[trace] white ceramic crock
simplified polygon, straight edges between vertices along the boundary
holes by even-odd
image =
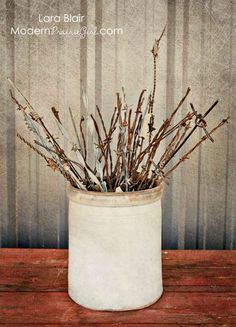
[[[163,292],[162,281],[161,246],[161,204],[162,186],[148,190],[125,193],[101,193],[78,190],[72,187],[68,187],[69,207],[69,253],[68,290],[69,296],[77,303],[85,307],[96,310],[112,310],[116,311],[140,309],[149,306],[158,300]]]

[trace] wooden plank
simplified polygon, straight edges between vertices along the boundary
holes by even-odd
[[[219,269],[211,268],[205,270],[193,268],[176,268],[167,269],[163,266],[163,278],[164,288],[166,291],[187,292],[232,292],[236,292],[236,270],[224,268]],[[67,292],[67,274],[68,270],[67,267],[32,267],[26,267],[6,267],[0,268],[0,291],[22,291],[55,292],[62,291]]]
[[[216,250],[178,250],[176,251],[172,250],[167,251],[162,251],[163,265],[165,266],[170,265],[175,266],[177,265],[182,266],[195,265],[198,267],[221,267],[236,266],[236,250],[226,250],[222,251]]]
[[[47,293],[28,293],[22,292],[16,293],[8,292],[0,294],[0,321],[3,323],[13,324],[18,324],[22,323],[22,317],[24,317],[24,323],[38,324],[47,323],[92,323],[95,321],[99,323],[177,323],[199,324],[209,323],[236,323],[236,294],[230,293],[205,293],[203,297],[200,293],[180,293],[176,297],[176,293],[166,292],[159,301],[147,309],[127,312],[102,312],[87,310],[76,304],[71,300],[66,293],[55,292]]]
[[[189,292],[219,292],[236,292],[236,251],[219,251],[208,251],[163,251],[163,277],[164,287],[166,291]],[[67,250],[54,250],[2,249],[0,252],[0,291],[42,291],[46,292],[53,291],[63,291],[67,292]]]
[[[67,275],[68,271],[67,267],[55,268],[51,268],[45,267],[39,266],[41,267],[33,267],[4,268],[0,268],[0,272],[2,277],[0,277],[0,291],[10,291],[14,292],[18,291],[27,292],[33,291],[42,292],[47,292],[60,291],[67,292]]]
[[[236,250],[225,250],[221,251],[217,250],[164,250],[162,253],[163,266],[184,266],[195,265],[198,267],[223,267],[236,266]],[[8,248],[2,248],[0,251],[0,258],[1,266],[8,266],[12,265],[15,266],[25,264],[33,265],[56,266],[66,265],[67,263],[68,250],[62,249],[30,249]]]
[[[93,323],[86,324],[88,323],[79,323],[79,326],[82,327],[94,327],[92,326],[101,327],[118,327],[122,326],[123,327],[139,326],[141,325],[139,324],[132,324],[134,323],[128,324],[122,324],[122,325],[119,323],[99,323],[93,322]],[[24,326],[30,327],[41,326],[45,327],[49,327],[64,326],[62,327],[72,326],[72,324],[64,324],[58,323],[60,324],[38,324],[38,322],[36,326],[36,324],[24,324]],[[154,327],[157,325],[155,324],[143,324],[140,326],[144,327]],[[163,325],[161,324],[160,326],[158,323],[158,327],[161,326]],[[166,323],[165,325],[162,326],[166,326]],[[74,324],[73,325],[74,327]]]
[[[195,324],[213,326],[228,324],[232,325],[236,323],[236,304],[235,279],[235,274],[236,251],[163,251],[163,272],[165,293],[159,301],[150,307],[141,311],[119,312],[100,312],[87,310],[71,301],[67,294],[67,250],[15,249],[1,249],[0,254],[0,289],[15,291],[13,292],[0,292],[0,322],[4,324],[43,325],[57,326],[61,325],[65,326],[78,323],[82,326],[117,326],[121,324],[125,326],[138,325],[146,326],[179,324],[190,326]],[[55,292],[48,292],[51,288]],[[210,268],[206,269],[208,264]],[[34,292],[26,292],[32,290]]]
[[[164,265],[163,270],[163,278],[167,285],[174,285],[172,284],[181,285],[215,285],[216,282],[219,285],[232,285],[232,287],[236,288],[236,270],[231,268],[210,268],[203,271],[201,267],[199,268],[193,267],[195,268],[175,268],[167,269]]]
[[[143,324],[137,323],[123,324],[122,322],[122,326],[120,323],[103,323],[101,324],[99,323],[94,322],[90,324],[84,323],[80,323],[79,326],[82,327],[95,327],[93,326],[100,327],[121,327],[119,326],[126,327],[133,327],[131,326],[138,327],[154,327],[158,325],[158,327],[160,327],[165,326],[163,327],[170,326],[176,326],[175,322],[174,324],[167,323],[169,324],[158,323],[160,322],[153,324]],[[62,324],[37,324],[37,325],[45,327],[66,326],[64,327],[71,326],[73,325],[71,324],[64,324],[64,322],[62,326]],[[220,327],[222,327],[222,324],[215,324],[209,323],[211,324],[205,323],[203,324],[197,324],[197,326]],[[177,326],[185,326],[192,327],[196,327],[196,324],[187,324],[189,323],[184,324],[180,323],[182,324]],[[30,327],[35,327],[36,325],[34,324],[28,324],[25,326]],[[228,325],[224,326],[227,327],[228,327]]]
[[[95,327],[93,326],[100,327],[149,327],[154,327],[158,325],[158,327],[175,326],[177,325],[174,323],[170,323],[166,324],[164,323],[158,322],[154,324],[132,323],[125,324],[115,323],[98,323],[94,322],[89,324],[85,323],[80,323],[79,326],[82,327]],[[75,325],[70,324],[66,324],[62,323],[64,324],[37,324],[37,327],[38,326],[49,327],[64,326],[62,327],[73,326],[77,326]],[[206,323],[202,324],[197,324],[198,327],[204,326],[211,327],[222,327],[222,324],[211,324]],[[196,324],[181,323],[181,325],[178,324],[178,326],[196,327]],[[36,325],[34,324],[24,324],[24,326],[31,327],[35,327]],[[225,325],[225,327],[227,327],[230,325]]]
[[[37,265],[41,266],[45,266],[59,267],[67,265],[68,250],[60,249],[16,249],[18,248],[9,249],[0,249],[0,257],[1,267],[6,266],[20,266],[25,265],[29,267]]]
[[[158,322],[154,324],[138,323],[127,323],[123,324],[117,323],[98,323],[94,322],[89,324],[85,323],[80,323],[79,326],[82,327],[95,327],[93,326],[100,327],[149,327],[154,327],[158,325],[158,327],[175,326],[177,325],[174,323],[169,324],[171,323],[166,324],[164,323]],[[63,324],[64,325],[60,324],[36,324],[38,325],[36,326],[50,327],[63,326],[63,327],[71,326],[75,326],[77,325],[67,324]],[[222,324],[211,324],[206,323],[202,324],[197,324],[198,327],[204,326],[211,327],[222,327]],[[196,324],[181,323],[181,325],[178,324],[178,326],[196,327]],[[24,326],[31,327],[35,327],[36,325],[34,324],[24,324]],[[227,327],[230,325],[225,325],[225,327]]]

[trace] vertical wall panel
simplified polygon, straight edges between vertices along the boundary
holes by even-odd
[[[95,66],[96,58],[95,45],[95,41],[96,37],[92,35],[87,38],[87,81],[86,86],[89,106],[88,111],[85,115],[91,114],[96,115],[95,108],[96,100],[95,93],[97,87],[95,81]],[[94,30],[95,26],[96,26],[95,21],[95,12],[96,12],[94,4],[88,1],[87,6],[87,26],[88,30]],[[94,166],[94,157],[93,155],[94,147],[91,136],[89,130],[87,130],[88,154],[89,162]]]
[[[7,107],[7,120],[8,126],[6,140],[6,158],[7,166],[6,164],[7,184],[7,197],[8,209],[7,216],[8,214],[7,229],[7,235],[4,236],[5,242],[5,246],[16,246],[17,242],[17,236],[16,213],[16,162],[15,149],[16,151],[15,142],[15,115],[14,106],[9,96],[8,85],[6,85],[6,90],[5,96],[8,99],[6,103]],[[14,82],[15,78],[15,43],[14,36],[9,34],[10,28],[14,25],[15,15],[15,0],[6,0],[6,30],[5,28],[6,36],[6,60],[7,76],[11,78]],[[4,77],[6,78],[6,74]],[[4,247],[4,241],[3,244]]]
[[[187,60],[183,63],[182,57],[183,53],[183,49],[185,49],[185,40],[183,40],[183,32],[184,34],[183,23],[184,11],[188,10],[187,6],[184,6],[184,1],[176,1],[175,22],[175,35],[174,48],[173,67],[174,73],[173,89],[170,89],[169,94],[172,93],[173,101],[169,111],[174,110],[179,102],[183,95],[186,91],[182,86],[182,77],[183,66],[187,64]],[[171,181],[171,196],[172,200],[171,204],[172,208],[171,207],[172,224],[171,231],[172,246],[176,248],[184,248],[184,230],[185,218],[183,214],[183,201],[185,204],[185,191],[184,184],[182,179],[182,175],[184,168],[183,166],[176,170],[173,174],[173,178]],[[183,112],[187,112],[183,106],[174,119],[175,123],[183,117]],[[180,155],[176,153],[175,160],[179,160]],[[171,136],[167,141],[169,142],[171,140]],[[167,197],[166,201],[169,202]],[[169,168],[171,164],[167,166]]]
[[[155,118],[158,126],[160,126],[166,117],[167,105],[167,96],[166,98],[167,90],[167,85],[166,81],[167,75],[167,35],[167,31],[166,31],[160,46],[158,59],[157,66],[157,88],[155,102]],[[153,22],[153,32],[151,41],[148,50],[153,44],[154,38],[158,39],[163,29],[167,23],[168,10],[167,9],[168,5],[168,1],[157,1],[153,0],[153,4],[152,5],[153,11],[152,15],[149,15],[149,21],[152,16]],[[162,240],[164,248],[168,247],[167,242],[168,244],[169,232],[172,226],[168,226],[168,217],[166,213],[168,205],[166,194],[165,193],[162,200],[163,212],[163,217]],[[150,56],[148,62],[148,68],[150,65],[150,72],[147,77],[147,82],[150,90],[152,83],[153,76],[151,58]],[[160,146],[160,151],[157,153],[163,153],[164,148],[164,144]],[[165,185],[166,189],[169,186]]]
[[[166,79],[166,115],[170,115],[170,114],[174,107],[175,103],[175,58],[176,36],[176,2],[169,0],[167,10],[167,54],[166,58],[167,62]],[[174,215],[173,210],[173,174],[168,180],[168,186],[166,186],[165,191],[163,205],[163,227],[164,231],[163,240],[163,246],[166,248],[177,248],[178,236],[175,232],[174,236],[172,233],[173,225],[177,225],[177,221],[173,219]],[[168,145],[168,139],[165,144]],[[176,229],[176,226],[173,228]]]
[[[30,227],[31,207],[29,204],[30,167],[30,162],[31,150],[23,143],[18,139],[16,139],[16,214],[18,238],[18,243],[16,244],[20,247],[30,247]],[[15,42],[15,82],[19,87],[20,89],[24,89],[24,94],[28,99],[30,96],[30,83],[29,79],[30,75],[29,46],[30,39],[22,37],[20,42]],[[27,24],[30,18],[30,6],[28,7],[28,3],[24,1],[18,1],[15,6],[15,17],[14,26],[17,26]],[[16,129],[21,135],[27,139],[29,139],[31,133],[27,130],[25,132],[25,124],[21,113],[15,109],[14,111],[16,119]],[[15,93],[16,98],[19,99],[19,94]],[[25,218],[29,216],[29,220]]]
[[[195,1],[185,1],[184,6],[183,29],[184,33],[183,36],[183,69],[182,73],[183,79],[183,90],[190,86],[191,90],[188,98],[183,107],[184,112],[191,111],[190,102],[192,102],[199,113],[203,113],[205,109],[201,106],[200,102],[201,98],[199,96],[201,88],[200,78],[201,76],[201,19],[201,2]],[[182,183],[184,186],[185,191],[184,193],[185,197],[182,206],[184,214],[185,226],[185,248],[189,248],[191,249],[196,247],[196,241],[198,209],[198,199],[199,187],[198,183],[199,177],[199,148],[191,155],[191,159],[184,163],[182,167]],[[184,145],[184,151],[186,151],[196,143],[200,135],[199,128],[185,147]]]
[[[102,68],[101,81],[101,109],[105,120],[105,117],[108,122],[111,116],[114,109],[114,105],[116,96],[114,88],[115,82],[115,37],[107,35],[102,37],[101,46],[102,51],[101,60],[100,64]],[[116,11],[115,7],[116,3],[115,1],[103,0],[103,7],[104,9],[102,15],[102,28],[115,28],[115,21],[116,21],[115,17]]]
[[[188,247],[187,242],[189,235],[189,229],[193,234],[195,229],[194,222],[195,211],[191,212],[191,216],[188,218],[186,203],[188,185],[189,185],[186,181],[188,173],[186,170],[186,166],[182,166],[179,170],[180,175],[181,175],[178,187],[179,188],[176,193],[176,196],[178,200],[176,205],[179,209],[175,211],[178,215],[178,247],[183,248]],[[180,74],[182,81],[181,85],[182,95],[184,94],[189,86],[188,79],[188,69],[192,66],[189,63],[189,46],[190,14],[190,3],[191,2],[187,1],[182,2],[183,8],[183,18],[181,24],[181,18],[179,24],[181,27],[182,32],[179,37],[182,37],[180,49],[182,53],[182,60],[178,59],[180,60],[176,63],[177,68],[180,64],[181,70]],[[181,112],[183,118],[183,113],[189,110],[188,98],[183,105]],[[194,241],[194,237],[191,235],[191,240]],[[188,205],[192,203],[192,201],[188,201]],[[188,186],[192,188],[192,185]],[[181,95],[178,96],[181,97]]]
[[[60,112],[61,117],[65,126],[67,126],[68,114],[69,113],[66,94],[66,38],[59,36],[57,38],[57,95],[57,106]],[[66,217],[67,208],[66,189],[65,191],[66,182],[62,177],[56,186],[54,182],[54,188],[56,188],[56,203],[54,211],[57,216],[57,248],[66,247],[68,238],[67,234],[68,228],[67,215]],[[57,6],[57,14],[62,16],[67,11],[67,7],[64,1],[58,1]],[[62,147],[66,147],[66,140],[62,140]],[[62,22],[60,27],[64,28],[66,27],[66,23]],[[54,175],[53,177],[55,182]]]
[[[58,133],[52,118],[49,121],[49,117],[52,117],[50,109],[53,104],[57,109],[59,107],[58,98],[58,87],[60,87],[60,78],[58,74],[59,65],[58,60],[58,48],[57,44],[58,40],[58,36],[52,37],[49,35],[44,35],[44,37],[39,38],[38,51],[38,60],[37,64],[39,68],[38,75],[38,83],[39,81],[37,100],[36,105],[41,115],[48,121],[47,126],[54,129],[55,137]],[[58,238],[57,240],[60,215],[60,211],[59,194],[61,191],[56,180],[54,178],[52,170],[45,166],[45,162],[40,158],[39,163],[39,192],[38,196],[39,206],[38,210],[39,214],[40,236],[41,246],[44,247],[57,247]],[[51,7],[46,3],[42,2],[38,2],[39,6],[37,11],[46,16],[49,10],[53,16],[58,14],[58,9],[57,4]],[[41,23],[42,27],[53,24],[47,23]],[[45,202],[45,194],[50,195]],[[35,12],[35,16],[37,17],[37,12]],[[60,71],[60,75],[64,72]],[[46,84],[48,88],[44,88]]]
[[[97,105],[101,108],[102,106],[102,41],[102,37],[99,33],[95,38],[95,100]],[[103,0],[97,0],[95,6],[95,25],[98,30],[98,31],[102,28],[103,20]]]
[[[0,66],[0,70],[2,78],[0,80],[0,97],[1,101],[0,114],[0,127],[1,131],[0,136],[0,185],[1,183],[0,192],[0,201],[1,205],[0,216],[0,246],[7,246],[6,240],[8,233],[7,229],[8,223],[8,205],[7,190],[8,186],[7,181],[7,155],[6,157],[7,149],[7,131],[8,127],[7,122],[7,117],[8,99],[6,95],[6,77],[8,73],[6,64],[7,50],[6,27],[6,4],[3,0],[0,3],[0,9],[2,16],[0,26],[3,31],[0,35],[0,41],[2,46],[0,48],[0,53],[1,59],[4,64]]]
[[[125,85],[125,78],[126,62],[125,58],[126,44],[126,37],[127,29],[125,24],[126,12],[126,0],[124,0],[120,1],[116,0],[116,27],[119,28],[119,27],[123,28],[123,35],[117,35],[115,39],[116,39],[115,48],[116,63],[115,64],[115,87],[114,92],[118,92],[121,88],[121,87]]]
[[[80,72],[81,88],[84,89],[85,94],[87,91],[87,37],[85,37],[80,39]],[[83,26],[87,27],[87,19],[88,21],[87,12],[87,0],[82,0],[80,4],[80,9],[84,16],[85,16],[83,22]],[[80,105],[82,112],[80,112],[84,115],[86,114],[86,110],[85,106],[83,102],[82,95],[80,101]]]
[[[27,196],[28,198],[28,206],[27,208],[30,212],[29,222],[30,224],[30,235],[29,235],[31,247],[41,247],[41,233],[40,232],[41,226],[39,218],[39,162],[41,159],[32,151],[29,152],[30,170],[30,174],[28,190]],[[38,91],[39,87],[39,67],[38,63],[39,51],[39,38],[29,38],[28,58],[29,74],[28,78],[29,88],[29,101],[33,103],[37,104]],[[28,0],[27,4],[29,8],[28,24],[30,27],[35,18],[35,16],[38,12],[38,6],[36,1],[32,1]],[[29,132],[28,133],[30,136],[30,141],[33,142],[34,138],[33,134]],[[27,150],[25,146],[25,153]],[[19,191],[19,197],[21,194]]]
[[[114,36],[106,35],[102,37],[102,48],[101,65],[102,69],[101,74],[101,108],[104,119],[108,123],[106,124],[108,127],[113,113],[116,102],[116,92],[121,92],[121,86],[117,84],[117,68],[119,71],[117,59],[119,55],[122,50],[118,45],[116,49],[116,43],[122,44],[125,38],[125,35],[118,35]],[[108,28],[112,29],[120,26],[116,26],[117,22],[118,8],[118,3],[115,1],[103,0],[102,25],[103,28]],[[116,159],[116,155],[113,151],[112,157],[115,162]],[[114,141],[117,136],[114,132],[113,139]],[[122,6],[122,0],[119,4],[119,6]],[[121,18],[122,20],[123,13],[121,13]],[[104,138],[105,136],[103,132]]]
[[[202,1],[201,6],[201,49],[200,53],[201,59],[201,80],[200,105],[202,108],[205,103],[205,99],[206,91],[205,93],[206,82],[206,78],[207,60],[210,50],[210,43],[209,32],[210,19],[207,19],[207,14],[206,7],[209,3]],[[205,191],[201,184],[202,179],[200,177],[203,169],[202,162],[202,148],[199,149],[198,168],[199,173],[198,184],[198,206],[197,229],[197,243],[196,245],[197,249],[201,249],[205,248],[205,244],[206,216],[205,211],[206,213],[205,207],[201,201],[201,199],[205,197]],[[203,136],[200,130],[199,132],[199,136]]]
[[[230,13],[231,7],[229,2],[211,1],[205,4],[205,9],[209,18],[209,41],[206,45],[205,51],[207,52],[205,78],[206,76],[204,103],[205,111],[217,97],[220,101],[216,110],[211,114],[209,126],[213,126],[219,122],[223,117],[227,116],[229,104],[228,99],[229,78],[230,76],[229,68],[230,46]],[[202,147],[200,187],[200,207],[204,208],[203,214],[206,220],[204,223],[205,234],[204,247],[211,249],[221,249],[223,245],[225,210],[226,166],[226,157],[225,152],[227,148],[227,132],[225,127],[215,134],[216,145],[214,147],[209,141]]]
[[[227,181],[225,198],[226,200],[225,224],[224,247],[228,249],[232,249],[236,247],[236,199],[235,195],[236,175],[236,156],[235,149],[236,127],[236,82],[235,78],[236,70],[236,62],[234,58],[236,50],[236,5],[235,1],[231,1],[231,5],[230,32],[230,46],[229,69],[230,73],[229,86],[228,95],[229,93],[229,106],[228,111],[231,118],[230,123],[228,127],[227,134],[227,168],[226,183]]]

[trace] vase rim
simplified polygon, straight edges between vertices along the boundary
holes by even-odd
[[[69,184],[67,188],[67,195],[70,200],[79,204],[86,205],[94,206],[111,207],[133,206],[149,204],[160,200],[163,192],[163,183],[153,188],[138,191],[128,192],[99,192],[83,190],[78,189],[74,187]]]

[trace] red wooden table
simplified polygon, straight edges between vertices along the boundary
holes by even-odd
[[[164,294],[158,302],[148,308],[142,310],[125,312],[101,312],[85,309],[73,302],[67,295],[67,250],[29,249],[0,249],[0,324],[19,326],[88,326],[143,326],[192,326],[196,325],[209,326],[236,326],[236,251],[195,251],[181,250],[163,251],[163,262]]]

